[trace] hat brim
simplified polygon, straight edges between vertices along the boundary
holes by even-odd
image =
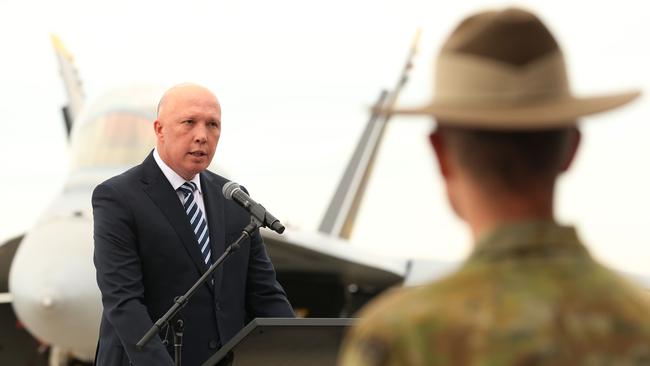
[[[580,98],[570,96],[564,99],[532,104],[526,104],[504,107],[485,107],[479,108],[463,107],[433,102],[429,105],[418,108],[397,108],[387,111],[391,114],[418,115],[426,115],[431,116],[448,125],[463,127],[469,127],[489,129],[500,129],[517,130],[558,128],[573,125],[579,117],[598,113],[613,109],[631,102],[640,95],[639,90],[612,95]]]

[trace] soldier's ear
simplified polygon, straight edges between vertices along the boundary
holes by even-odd
[[[444,134],[438,129],[429,134],[429,140],[433,148],[438,164],[439,170],[441,174],[445,179],[449,178],[451,174],[450,169],[449,154],[444,137]]]
[[[567,152],[563,163],[561,166],[561,172],[564,172],[568,170],[575,158],[579,146],[581,141],[581,132],[575,127],[573,127],[570,132],[570,134],[567,148]]]

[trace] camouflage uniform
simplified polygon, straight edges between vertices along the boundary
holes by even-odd
[[[503,226],[479,240],[473,253],[456,274],[424,287],[393,291],[363,310],[361,324],[353,330],[344,345],[341,364],[346,366],[381,365],[650,365],[650,294],[616,275],[593,260],[577,237],[574,229],[549,222],[536,221]]]

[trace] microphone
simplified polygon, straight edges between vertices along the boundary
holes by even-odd
[[[226,199],[235,201],[259,221],[262,223],[262,226],[267,227],[279,234],[284,232],[285,228],[280,221],[267,211],[263,206],[256,202],[245,192],[241,189],[240,185],[232,181],[228,181],[223,187],[222,192]]]

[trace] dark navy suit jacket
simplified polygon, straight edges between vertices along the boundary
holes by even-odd
[[[94,257],[98,284],[102,294],[103,312],[95,364],[100,365],[172,365],[173,344],[171,331],[169,332],[170,346],[165,347],[159,337],[154,337],[142,351],[136,350],[135,345],[159,317],[172,305],[174,297],[185,293],[207,268],[202,260],[197,241],[177,194],[150,154],[142,164],[97,186],[93,193],[94,235],[95,248]],[[276,280],[275,273],[258,231],[214,273],[214,284],[209,283],[199,288],[182,311],[185,325],[182,360],[185,366],[199,365],[230,339],[251,319],[257,317],[294,317],[293,312],[282,288]],[[200,177],[208,224],[213,261],[219,257],[228,245],[236,240],[250,221],[250,216],[233,202],[225,199],[220,191],[227,179],[205,170]]]

